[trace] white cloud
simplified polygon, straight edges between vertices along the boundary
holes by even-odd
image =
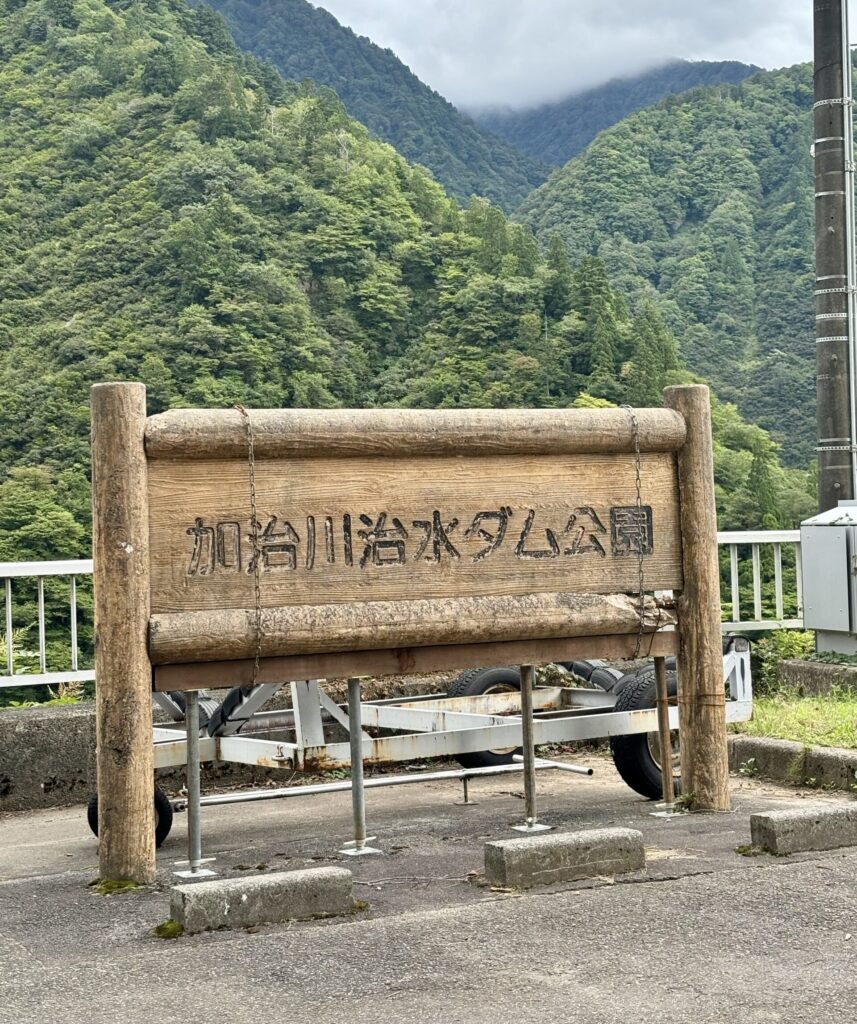
[[[463,109],[494,105],[527,106],[568,95],[620,75],[635,73],[674,57],[717,60],[732,59],[774,68],[812,58],[812,7],[808,0],[543,0],[322,0],[321,5],[355,31],[392,50],[423,80]]]

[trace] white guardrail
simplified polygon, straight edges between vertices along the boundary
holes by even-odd
[[[0,563],[0,577],[4,591],[4,617],[3,656],[0,660],[0,688],[91,682],[96,678],[94,668],[81,668],[78,640],[79,613],[77,596],[78,578],[92,576],[92,560],[16,562]],[[723,632],[752,632],[787,628],[803,629],[802,592],[800,569],[800,535],[798,530],[724,532],[718,534],[718,546],[729,550],[729,583],[723,594],[723,600],[731,602],[732,620],[723,622]],[[49,671],[46,634],[45,578],[63,577],[68,580],[68,670]],[[29,601],[35,596],[37,612],[36,622],[24,621],[17,624],[17,629],[25,629],[27,639],[16,647],[13,597],[18,586],[24,589]],[[784,617],[783,548],[793,549],[796,593],[796,617]],[[749,559],[752,582],[752,618],[742,617],[739,584],[741,567]],[[763,593],[762,563],[763,551],[772,548],[774,573],[772,595]],[[762,610],[766,597],[773,600],[774,618],[765,617]],[[31,636],[34,626],[38,632],[37,650],[33,650]],[[30,667],[37,661],[38,670],[20,665],[25,660]]]
[[[77,590],[78,577],[92,577],[93,560],[70,560],[66,561],[52,561],[0,563],[0,577],[4,591],[4,614],[3,657],[0,661],[0,672],[5,667],[5,675],[0,676],[0,687],[18,687],[36,685],[57,685],[75,682],[90,682],[95,680],[95,668],[81,669],[78,636],[79,615]],[[48,671],[47,660],[45,599],[45,578],[63,577],[68,580],[68,670]],[[13,599],[13,584],[15,580],[23,581],[15,586],[25,587],[29,599],[35,590],[38,621],[21,622],[16,625],[27,630],[27,639],[18,646],[19,662],[38,660],[38,671],[26,670],[16,672],[16,653]],[[37,651],[33,651],[30,635],[34,624],[38,631]]]

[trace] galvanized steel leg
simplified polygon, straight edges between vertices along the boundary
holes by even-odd
[[[532,694],[535,676],[535,668],[531,665],[521,666],[521,709],[524,788],[526,817],[525,824],[521,826],[513,826],[514,830],[525,832],[538,832],[550,830],[551,826],[539,823],[537,813],[535,755],[533,724],[533,699]]]
[[[360,682],[359,678],[348,678],[348,708],[352,806],[354,829],[354,843],[347,843],[340,853],[349,856],[357,856],[382,853],[381,851],[367,845],[363,764],[363,744]]]
[[[188,856],[190,872],[196,873],[199,869],[202,856],[201,844],[200,799],[201,792],[200,781],[199,728],[199,704],[198,691],[188,691],[186,699],[187,771],[188,820]]]
[[[200,777],[199,714],[199,693],[195,690],[187,691],[185,700],[186,744],[187,755],[186,768],[187,807],[188,821],[188,870],[175,872],[179,877],[190,878],[211,877],[216,873],[201,866],[214,858],[203,860],[201,841]]]

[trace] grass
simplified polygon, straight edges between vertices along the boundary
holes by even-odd
[[[790,740],[810,746],[836,747],[857,749],[857,694],[834,690],[829,695],[821,697],[801,697],[794,691],[784,690],[768,695],[754,698],[754,713],[752,721],[731,726],[734,731],[748,735]]]

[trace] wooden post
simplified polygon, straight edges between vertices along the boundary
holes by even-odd
[[[678,662],[682,792],[693,810],[725,811],[730,809],[721,633],[721,618],[709,390],[705,385],[666,388],[665,404],[683,415],[687,426],[687,443],[677,452],[684,588],[677,600],[680,646]]]
[[[151,667],[146,646],[150,603],[147,469],[144,441],[146,417],[146,390],[141,383],[110,383],[96,385],[91,388],[93,532],[98,796],[99,800],[99,863],[101,880],[130,880],[144,885],[155,879]]]

